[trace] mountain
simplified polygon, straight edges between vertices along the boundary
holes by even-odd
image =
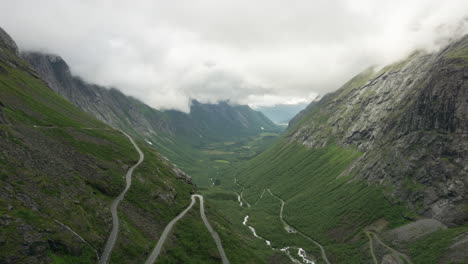
[[[42,81],[28,64],[17,56],[18,50],[15,43],[4,31],[0,30],[0,229],[0,263],[95,263],[97,256],[101,253],[112,225],[110,210],[110,202],[123,190],[125,183],[124,176],[128,168],[138,160],[138,153],[125,135],[83,112],[56,94]],[[166,223],[186,206],[194,189],[189,178],[154,150],[141,141],[136,141],[148,159],[135,171],[133,184],[120,207],[121,224],[127,228],[121,231],[111,259],[113,263],[128,263],[143,259],[147,250],[152,247]]]
[[[266,189],[284,200],[284,219],[288,225],[323,245],[331,263],[372,263],[372,256],[380,263],[408,263],[400,258],[410,257],[416,263],[467,263],[468,229],[467,225],[468,141],[468,35],[443,49],[435,53],[416,52],[404,60],[380,69],[369,69],[353,78],[336,91],[311,104],[292,121],[284,137],[262,154],[243,164],[233,175],[236,185],[232,186],[251,204],[258,204],[249,210],[249,220],[256,221],[258,235],[267,239],[280,237],[281,231],[274,229],[272,220],[278,211],[276,205],[261,203]],[[305,249],[313,254],[318,261],[324,261],[313,244],[309,244]],[[280,241],[291,240],[291,234],[285,232]],[[278,226],[286,225],[277,218]]]
[[[256,110],[261,112],[267,116],[270,119],[277,124],[286,124],[293,118],[302,110],[308,105],[305,103],[300,103],[298,104],[280,104],[273,106],[265,106],[256,108]]]
[[[203,104],[195,100],[191,102],[190,114],[172,110],[162,111],[154,109],[134,98],[125,95],[119,91],[88,83],[73,75],[65,61],[58,56],[32,52],[22,53],[22,57],[29,62],[41,78],[45,80],[54,91],[84,111],[113,127],[121,129],[156,146],[164,155],[184,169],[197,180],[201,177],[206,177],[204,173],[197,174],[198,170],[193,169],[194,164],[200,163],[200,149],[215,142],[234,141],[248,137],[256,136],[265,131],[272,131],[277,132],[282,129],[276,125],[263,114],[244,105],[232,105],[226,102],[221,102],[217,104]],[[203,167],[213,166],[202,164]]]

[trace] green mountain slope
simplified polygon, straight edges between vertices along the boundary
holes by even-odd
[[[292,121],[286,135],[270,149],[235,170],[227,187],[243,193],[244,199],[254,206],[240,211],[249,215],[259,235],[281,245],[293,241],[313,255],[319,264],[324,261],[314,243],[299,241],[300,234],[291,234],[273,227],[271,219],[278,219],[278,210],[257,202],[267,188],[286,202],[284,208],[284,219],[289,225],[323,245],[331,263],[372,263],[368,233],[378,261],[409,256],[416,263],[466,263],[467,211],[466,185],[468,180],[468,115],[467,50],[468,36],[433,54],[415,53],[405,60],[376,71],[370,69],[355,77],[338,90],[311,104]],[[373,237],[374,232],[395,251],[390,250]],[[437,249],[422,246],[438,239]],[[412,228],[394,228],[411,223]],[[430,223],[422,219],[432,219]]]
[[[96,263],[96,254],[100,254],[112,224],[109,210],[110,202],[123,190],[126,170],[138,159],[137,152],[124,135],[81,111],[56,94],[18,57],[15,50],[1,45],[0,54],[0,183],[0,263]],[[142,166],[135,171],[133,185],[120,207],[122,229],[112,259],[112,263],[132,263],[143,260],[148,249],[152,247],[166,223],[188,204],[193,187],[184,176],[152,149],[138,142],[147,157]]]

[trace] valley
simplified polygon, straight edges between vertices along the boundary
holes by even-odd
[[[385,264],[468,263],[468,231],[468,35],[454,40],[441,49],[431,52],[415,51],[404,59],[383,67],[370,67],[349,80],[336,90],[316,99],[290,120],[287,127],[275,124],[266,115],[247,106],[224,101],[206,104],[190,98],[189,112],[156,109],[116,89],[90,83],[78,77],[60,56],[41,52],[20,52],[14,40],[0,27],[0,263],[78,263],[147,263],[301,264],[362,263]],[[291,117],[290,106],[285,116],[278,114],[274,108],[269,109],[277,118]]]

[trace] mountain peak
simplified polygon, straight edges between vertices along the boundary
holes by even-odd
[[[57,68],[64,72],[70,72],[69,67],[67,63],[63,60],[63,58],[57,55],[49,53],[45,53],[34,51],[29,51],[27,52],[23,52],[21,53],[21,57],[25,59],[27,61],[38,63],[45,65],[51,65],[55,68]]]

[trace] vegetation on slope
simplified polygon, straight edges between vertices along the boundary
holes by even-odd
[[[175,225],[172,234],[168,239],[163,248],[163,252],[157,262],[160,263],[178,263],[211,264],[221,263],[221,259],[218,252],[216,245],[211,236],[207,231],[199,213],[199,203],[196,203],[189,213]]]
[[[458,261],[453,258],[443,258],[449,248],[458,237],[462,238],[464,233],[465,236],[468,228],[465,224],[464,226],[442,230],[437,231],[433,233],[427,235],[418,240],[403,246],[409,248],[409,253],[413,258],[415,263],[426,263],[428,264],[445,263],[457,264],[466,263],[466,256],[463,261]],[[459,255],[464,254],[461,251]]]
[[[25,63],[8,50],[0,50],[0,102],[0,132],[1,136],[0,147],[0,178],[2,189],[0,193],[0,255],[3,262],[8,263],[32,262],[37,263],[94,263],[103,246],[111,226],[109,207],[112,200],[123,188],[125,171],[137,160],[137,153],[126,137],[118,131],[112,129],[81,111],[57,95],[35,76]],[[134,184],[120,210],[123,223],[117,246],[114,250],[113,263],[132,263],[145,258],[145,249],[150,248],[166,223],[188,204],[190,192],[194,189],[191,185],[176,177],[169,163],[152,149],[138,142],[147,156],[143,166],[135,172]],[[122,251],[126,251],[125,258],[118,258]],[[71,232],[69,227],[87,242]]]
[[[405,210],[402,206],[390,204],[383,194],[381,189],[358,181],[354,181],[347,175],[340,175],[360,154],[356,150],[340,148],[332,143],[323,148],[311,149],[295,144],[279,144],[245,164],[236,174],[237,179],[244,188],[243,193],[245,198],[252,205],[260,196],[263,189],[268,188],[275,194],[281,197],[286,203],[284,210],[284,219],[292,226],[324,245],[328,252],[330,261],[339,263],[345,260],[349,263],[359,263],[367,257],[360,250],[365,240],[361,235],[364,228],[380,218],[385,218],[391,225],[396,226],[406,222],[404,218]],[[279,217],[278,200],[275,208],[268,209],[271,203],[259,203],[251,209],[254,216],[252,220],[255,226],[264,237],[285,245],[291,242],[291,236],[282,230],[273,227],[271,219]]]

